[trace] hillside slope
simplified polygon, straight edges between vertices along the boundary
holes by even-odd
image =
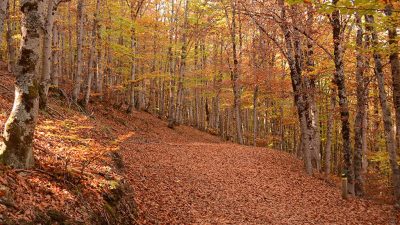
[[[119,224],[136,224],[136,207],[134,202],[132,188],[126,184],[124,175],[120,168],[122,163],[118,154],[119,144],[125,140],[132,129],[122,122],[125,118],[118,119],[119,112],[111,108],[107,109],[101,105],[97,105],[86,114],[69,106],[69,100],[64,97],[53,94],[48,110],[40,112],[34,143],[35,168],[30,170],[11,169],[0,166],[0,224]],[[14,77],[6,72],[6,66],[0,62],[0,135],[3,131],[4,124],[12,108]]]

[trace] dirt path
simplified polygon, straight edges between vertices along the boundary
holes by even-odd
[[[160,129],[151,126],[151,120],[147,128],[153,129],[151,134],[139,132],[126,143],[123,153],[126,164],[126,170],[131,183],[134,187],[140,214],[139,222],[143,224],[375,224],[395,224],[392,210],[390,206],[377,204],[360,199],[345,201],[340,198],[340,190],[336,187],[332,187],[325,182],[305,175],[300,162],[287,154],[262,148],[246,147],[228,143],[221,143],[215,138],[186,127],[181,127],[174,131],[168,130],[160,120]]]

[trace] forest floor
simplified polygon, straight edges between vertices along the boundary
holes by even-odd
[[[341,200],[339,186],[320,178],[307,176],[304,172],[301,161],[286,153],[259,147],[242,146],[222,141],[216,137],[186,126],[169,129],[166,123],[145,112],[138,112],[128,115],[121,110],[95,103],[87,114],[72,108],[61,95],[50,98],[50,109],[40,113],[34,147],[36,167],[29,170],[18,170],[0,167],[0,225],[5,224],[291,224],[397,224],[399,219],[392,206],[358,198]],[[4,72],[4,65],[0,64],[0,124],[1,130],[12,107],[14,77]]]
[[[137,133],[122,144],[122,153],[126,166],[126,171],[128,178],[135,190],[135,198],[139,208],[139,222],[143,224],[300,224],[399,224],[392,206],[356,198],[345,200],[341,198],[340,188],[330,182],[305,175],[301,161],[286,153],[259,147],[240,146],[236,144],[224,142],[215,137],[181,125],[173,130],[168,128],[166,123],[148,115],[138,114],[133,118],[147,121],[143,132]]]

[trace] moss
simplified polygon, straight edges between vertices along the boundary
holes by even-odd
[[[32,60],[33,56],[32,55],[36,54],[30,49],[24,48],[24,46],[21,50],[21,56],[19,61],[18,64],[22,65],[22,73],[24,74],[28,72],[34,72],[36,67],[35,63]],[[29,6],[31,4],[28,4],[27,3],[23,5],[22,8],[26,6],[27,5]]]
[[[51,209],[49,210],[48,210],[46,214],[50,217],[52,221],[55,221],[61,224],[65,224],[65,222],[69,219],[67,215],[65,213],[55,210]]]
[[[104,209],[105,209],[107,213],[114,217],[115,217],[116,213],[116,209],[114,207],[107,203],[104,204]]]
[[[33,85],[29,86],[29,99],[36,99],[39,95],[39,85],[37,80],[35,79],[33,79]]]
[[[22,6],[21,4],[21,11],[24,12],[33,10],[37,10],[38,8],[38,4],[35,2],[27,2],[29,1],[25,2]]]
[[[13,122],[7,124],[6,131],[7,129],[8,136],[1,147],[4,151],[0,158],[1,163],[9,165],[16,168],[29,168],[33,166],[32,147],[33,133],[25,133],[24,130],[19,126],[20,122],[17,118],[13,117],[9,119]]]
[[[118,170],[122,170],[124,167],[124,163],[122,158],[120,154],[119,153],[114,151],[110,153],[112,159],[115,166]]]

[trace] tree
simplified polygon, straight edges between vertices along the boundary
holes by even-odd
[[[132,112],[135,106],[135,84],[137,65],[136,66],[137,61],[136,60],[137,44],[137,40],[135,28],[135,23],[140,11],[141,10],[143,6],[145,1],[144,0],[136,1],[132,0],[131,5],[130,14],[132,22],[131,35],[131,44],[132,58],[130,79],[129,92],[129,105],[127,110],[128,114]]]
[[[350,135],[349,109],[348,104],[347,91],[345,82],[344,65],[343,57],[344,51],[343,44],[345,25],[342,19],[340,11],[336,8],[331,15],[331,20],[332,30],[334,49],[334,60],[335,66],[334,81],[337,86],[338,90],[338,94],[342,127],[343,150],[344,158],[344,165],[343,172],[347,178],[348,182],[348,192],[354,195],[354,172],[352,162],[352,155]],[[337,4],[338,0],[333,0],[333,5]]]
[[[89,103],[92,85],[92,81],[94,76],[95,71],[95,67],[94,66],[96,62],[95,63],[96,55],[96,45],[98,37],[97,33],[99,29],[98,25],[100,6],[101,1],[97,0],[96,3],[96,8],[94,14],[93,22],[92,26],[92,30],[91,41],[92,39],[91,46],[89,55],[88,76],[85,95],[83,105],[86,109]]]
[[[189,0],[185,0],[185,4],[184,21],[183,27],[184,31],[183,31],[181,43],[182,45],[181,52],[181,56],[179,68],[178,84],[177,97],[177,102],[176,111],[175,113],[177,118],[175,119],[180,123],[183,112],[183,103],[184,83],[185,75],[187,52],[187,40],[188,24],[189,4]]]
[[[367,26],[367,30],[370,32],[373,51],[373,56],[375,64],[374,70],[378,85],[380,106],[382,110],[382,116],[384,127],[385,136],[387,148],[389,155],[389,160],[392,172],[392,180],[394,188],[394,193],[396,204],[400,207],[400,171],[399,166],[397,160],[397,147],[394,129],[394,125],[392,119],[391,111],[388,104],[387,98],[387,94],[384,87],[384,77],[383,70],[382,57],[378,50],[378,36],[376,31],[373,26],[374,22],[374,15],[367,15],[366,18]]]
[[[230,70],[232,85],[234,100],[233,99],[234,105],[234,110],[236,122],[236,132],[238,143],[243,144],[242,116],[241,115],[241,92],[239,64],[238,53],[238,36],[242,35],[241,33],[237,34],[237,7],[238,3],[236,0],[230,2],[230,8],[229,6],[230,11],[228,13],[228,7],[225,7],[225,14],[229,29],[232,52],[232,66],[230,63]]]
[[[301,76],[302,75],[301,56],[301,49],[298,31],[292,32],[297,34],[295,37],[287,24],[286,19],[287,17],[286,12],[286,8],[283,0],[279,0],[278,3],[281,9],[281,17],[283,21],[280,25],[282,31],[284,36],[286,49],[285,54],[289,65],[290,71],[291,81],[294,94],[294,101],[296,105],[297,109],[298,117],[300,122],[301,134],[301,149],[303,153],[306,172],[310,175],[312,174],[311,152],[312,138],[311,130],[307,129],[312,122],[310,119],[310,109],[306,107],[311,105],[306,104],[306,100],[303,89],[304,87],[304,82]]]
[[[0,3],[0,43],[1,45],[2,41],[4,27],[8,13],[8,10],[9,0],[1,0]]]
[[[51,81],[51,76],[53,57],[52,51],[53,31],[55,14],[56,14],[58,6],[63,0],[47,0],[47,11],[44,24],[45,29],[43,38],[42,63],[41,80],[39,90],[40,101],[39,102],[39,107],[42,109],[46,109],[47,105],[48,94]]]
[[[174,13],[175,1],[171,0],[171,10],[170,21],[169,36],[168,57],[168,65],[169,69],[168,70],[170,77],[170,85],[169,96],[168,121],[168,125],[169,129],[174,127],[176,122],[175,107],[175,102],[174,98],[175,92],[175,63],[173,51],[173,41],[175,29],[174,28],[175,15]]]
[[[75,104],[77,103],[81,91],[82,77],[82,67],[83,61],[82,56],[83,52],[82,48],[83,42],[83,36],[84,14],[83,15],[84,8],[84,1],[82,0],[78,0],[77,9],[77,27],[76,25],[77,33],[77,53],[76,72],[74,78],[74,85],[72,95],[72,99]]]
[[[32,147],[35,127],[37,119],[39,103],[39,81],[37,77],[39,68],[39,61],[41,54],[40,44],[41,30],[42,23],[40,19],[43,12],[43,1],[35,0],[22,0],[20,3],[20,9],[22,14],[21,23],[22,40],[20,49],[21,51],[16,67],[17,73],[17,78],[15,86],[15,98],[12,111],[6,123],[3,136],[3,142],[0,142],[0,161],[15,168],[29,168],[34,165],[34,161]]]
[[[395,18],[393,15],[393,6],[392,1],[389,0],[385,8],[385,13],[388,18],[387,30],[388,32],[388,42],[390,49],[389,59],[391,66],[392,79],[393,93],[393,100],[395,109],[396,121],[396,128],[397,144],[400,145],[400,62],[398,54],[399,48],[397,38],[398,37],[397,32],[397,23]]]
[[[356,117],[354,127],[354,158],[355,194],[358,196],[362,196],[364,193],[364,180],[362,174],[362,168],[364,137],[366,134],[366,130],[364,124],[365,119],[366,115],[367,103],[367,83],[364,77],[364,72],[366,68],[366,60],[364,55],[363,50],[365,50],[363,38],[364,33],[361,20],[361,16],[356,12],[355,17],[357,29],[356,38],[356,73],[357,89],[356,87],[357,95],[357,102]]]

